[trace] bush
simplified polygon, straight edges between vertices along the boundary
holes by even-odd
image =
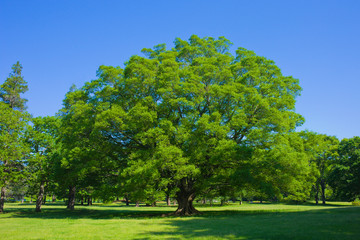
[[[359,198],[356,198],[352,203],[353,206],[360,206],[360,202]]]

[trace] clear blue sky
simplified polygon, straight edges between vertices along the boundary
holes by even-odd
[[[225,0],[213,1],[139,1],[31,0],[0,0],[0,84],[7,78],[13,64],[19,60],[23,66],[23,75],[29,86],[29,91],[25,96],[28,100],[28,111],[35,116],[53,115],[61,108],[63,97],[73,83],[81,87],[84,82],[95,79],[96,70],[101,65],[122,65],[131,55],[140,54],[141,49],[165,42],[170,48],[176,36],[187,40],[193,33],[202,37],[209,36],[215,37],[224,36],[234,43],[232,51],[239,47],[244,47],[275,61],[285,74],[299,79],[303,90],[297,102],[297,111],[305,117],[306,122],[302,128],[337,136],[341,139],[360,135],[360,93],[360,1],[341,0],[337,1],[255,1],[246,0],[230,1]]]

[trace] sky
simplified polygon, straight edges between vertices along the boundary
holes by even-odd
[[[24,96],[28,101],[28,111],[34,116],[54,115],[62,106],[62,100],[73,83],[80,88],[85,82],[96,79],[96,71],[100,65],[122,66],[133,55],[142,55],[141,50],[165,42],[170,49],[175,38],[187,39],[194,34],[200,37],[216,37],[223,36],[233,42],[232,53],[240,46],[252,50],[258,55],[274,60],[284,74],[298,78],[303,89],[301,96],[297,98],[296,111],[304,116],[305,124],[300,128],[335,136],[341,139],[360,135],[360,113],[359,109],[360,97],[359,91],[360,87],[360,1],[355,0],[323,1],[275,1],[226,0],[140,1],[42,0],[0,0],[0,85],[4,82],[11,71],[11,66],[18,61],[22,64],[24,79],[28,82],[29,90]]]

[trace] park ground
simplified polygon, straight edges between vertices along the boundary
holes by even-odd
[[[140,240],[151,239],[360,239],[360,207],[353,206],[349,203],[332,202],[324,206],[308,203],[299,205],[291,204],[250,203],[241,205],[237,204],[231,204],[224,206],[209,206],[199,205],[195,207],[204,214],[188,217],[175,217],[163,216],[167,213],[174,211],[177,207],[170,207],[160,204],[156,207],[140,207],[126,206],[122,203],[110,204],[98,204],[91,206],[76,206],[76,210],[68,212],[62,204],[47,204],[43,206],[43,213],[34,213],[34,204],[7,203],[5,207],[6,213],[0,216],[0,239],[136,239]]]

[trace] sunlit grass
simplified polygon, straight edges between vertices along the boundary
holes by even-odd
[[[0,215],[0,239],[360,239],[360,207],[354,207],[349,203],[331,203],[326,206],[310,204],[297,205],[258,203],[238,205],[238,203],[224,206],[208,206],[197,205],[197,208],[204,213],[198,216],[190,217],[162,217],[163,214],[174,211],[176,207],[169,207],[162,205],[155,207],[127,207],[122,204],[117,204],[86,206],[76,206],[76,211],[67,211],[63,205],[44,205],[42,213],[34,213],[35,206],[28,204],[6,204],[5,209],[8,213]]]

